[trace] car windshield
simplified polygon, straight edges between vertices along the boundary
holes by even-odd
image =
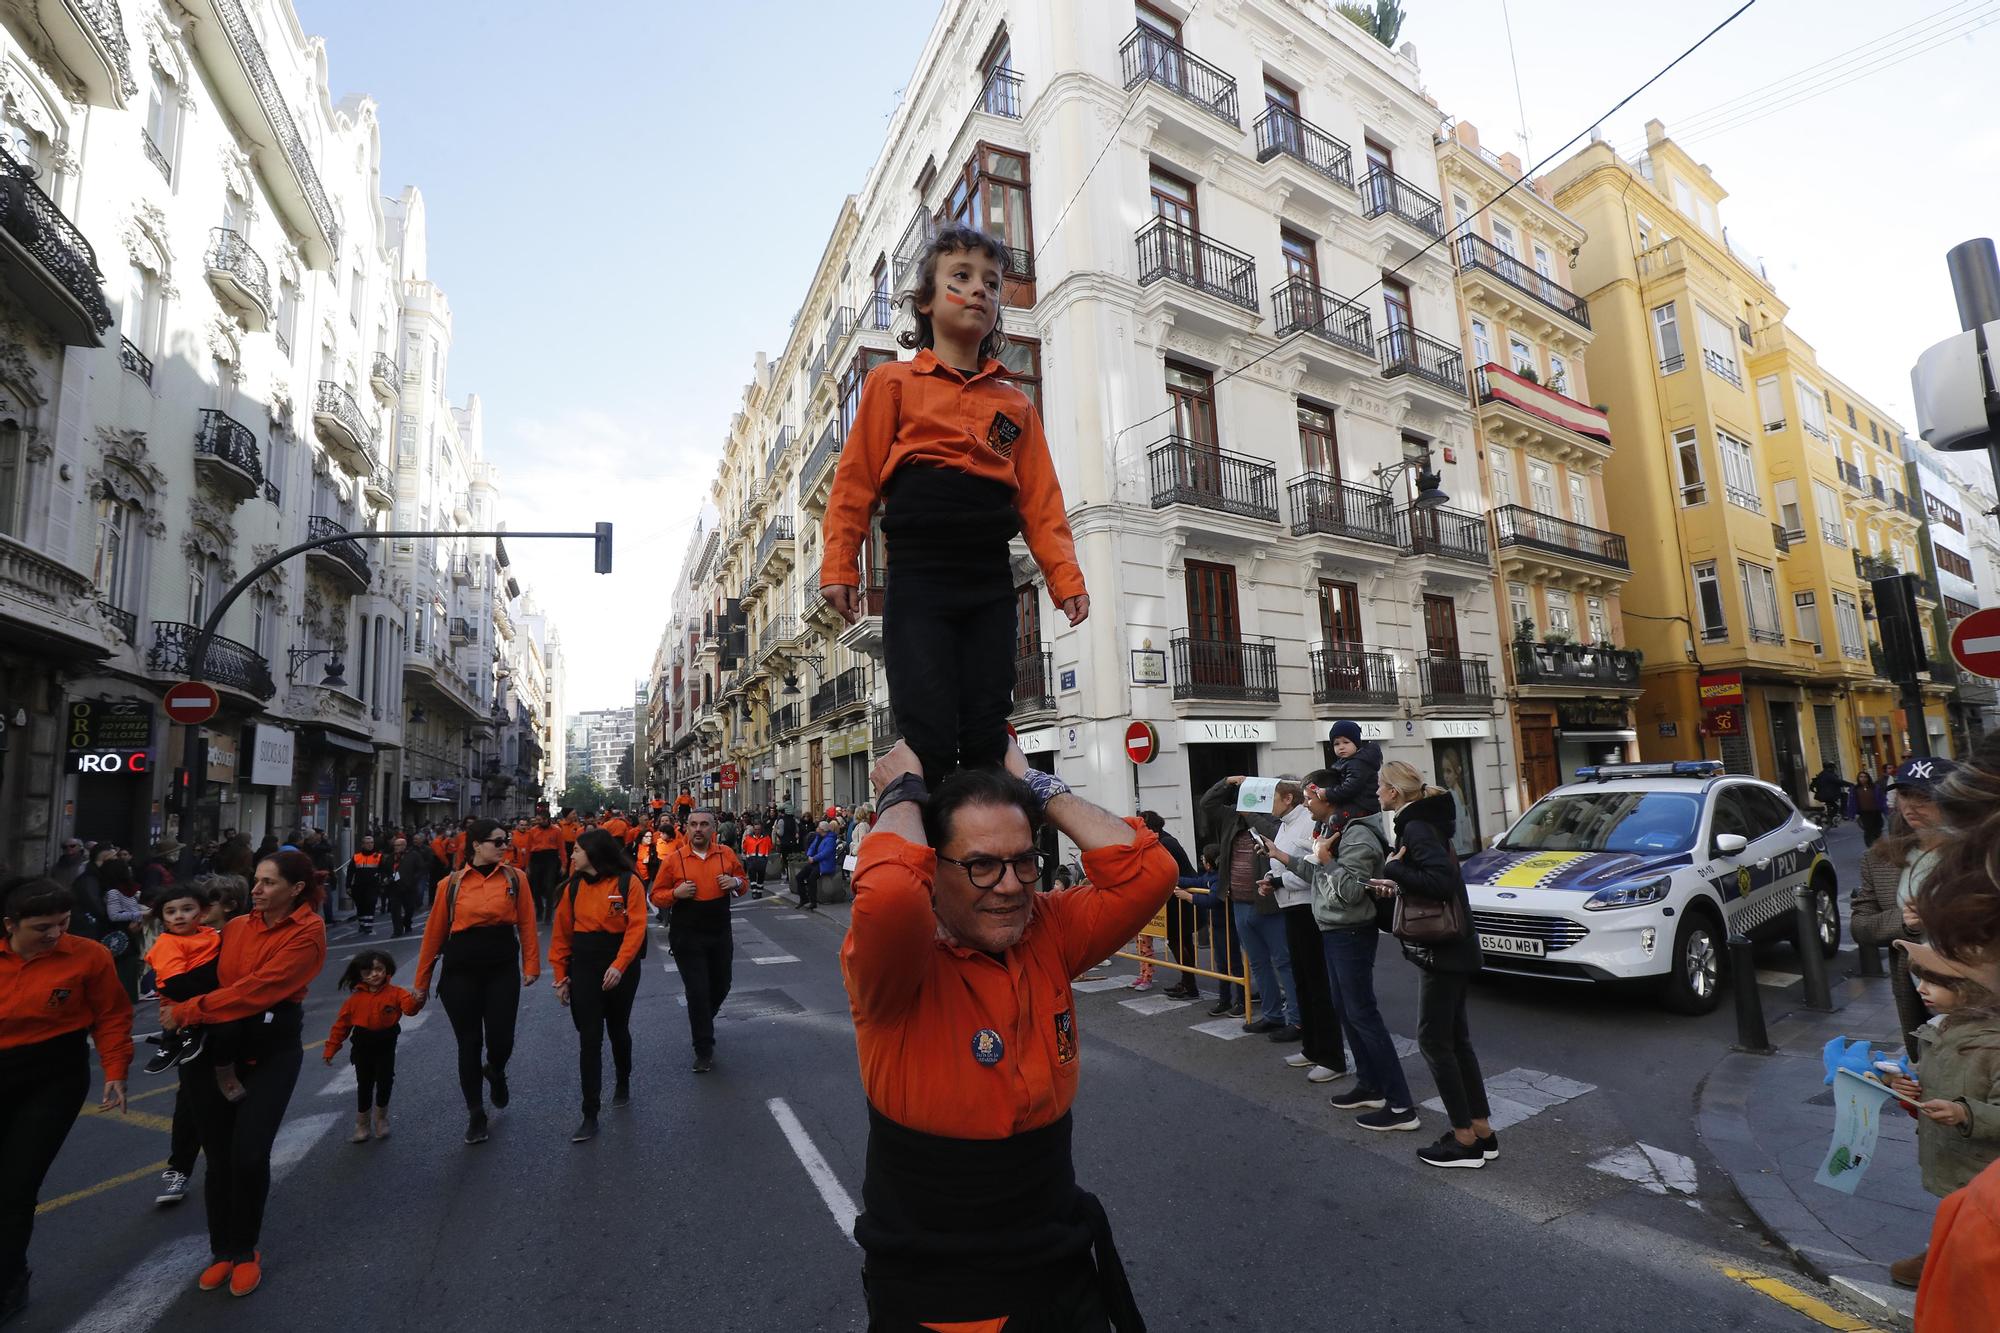
[[[1497,845],[1506,850],[1659,853],[1686,851],[1694,844],[1700,811],[1700,796],[1690,793],[1606,789],[1555,793],[1538,802]]]

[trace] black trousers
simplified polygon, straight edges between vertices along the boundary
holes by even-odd
[[[1198,908],[1176,897],[1170,897],[1167,903],[1167,922],[1168,940],[1174,959],[1185,966],[1200,966],[1197,944]],[[1177,984],[1192,995],[1199,995],[1199,979],[1192,973],[1184,973]]]
[[[669,932],[669,947],[684,985],[692,1044],[698,1057],[712,1054],[715,1045],[714,1020],[731,987],[733,956],[733,937],[727,929],[719,932],[687,930]]]
[[[475,1113],[484,1109],[482,1065],[488,1063],[503,1072],[513,1050],[521,986],[519,966],[515,961],[453,965],[448,959],[440,976],[439,995],[456,1037],[458,1077],[467,1108]]]
[[[801,906],[817,906],[820,871],[815,863],[808,860],[795,876],[795,884]]]
[[[355,907],[358,920],[362,928],[372,928],[379,898],[379,884],[373,875],[366,877],[350,875],[349,891]]]
[[[557,888],[562,878],[562,860],[560,852],[544,850],[531,851],[527,873],[537,912],[538,921],[552,920]]]
[[[1335,992],[1319,930],[1309,902],[1282,909],[1287,946],[1302,1017],[1302,1052],[1317,1064],[1337,1071],[1345,1071],[1347,1064]]]
[[[39,1190],[80,1111],[90,1087],[89,1051],[81,1031],[8,1054],[0,1066],[0,1289],[7,1287],[25,1268]]]
[[[271,1151],[302,1066],[301,1006],[291,1002],[274,1008],[270,1022],[257,1024],[254,1038],[247,1040],[239,1072],[246,1096],[233,1104],[218,1089],[212,1069],[191,1065],[181,1066],[181,1095],[188,1100],[200,1132],[202,1150],[207,1158],[204,1187],[211,1251],[216,1259],[240,1262],[251,1259],[257,1247],[270,1187]]]
[[[753,854],[742,857],[748,882],[760,887],[766,882],[768,856],[761,854]]]
[[[892,708],[899,733],[917,755],[931,786],[961,766],[998,766],[1007,750],[1007,717],[1013,706],[1014,664],[1017,655],[1015,593],[1005,564],[990,573],[897,566],[892,554],[883,617],[884,654]]]
[[[190,1177],[197,1164],[201,1148],[200,1129],[193,1112],[192,1103],[184,1091],[177,1089],[174,1104],[168,1163],[169,1168]]]
[[[374,1108],[386,1109],[389,1105],[394,1083],[396,1056],[400,1027],[393,1027],[385,1030],[353,1029],[350,1041],[350,1057],[356,1076],[358,1112],[366,1112]]]
[[[1482,1076],[1470,1038],[1467,1017],[1467,999],[1470,975],[1424,971],[1421,975],[1419,1005],[1418,1043],[1454,1130],[1470,1128],[1471,1121],[1489,1116],[1489,1106]]]
[[[636,960],[610,992],[602,989],[603,976],[616,955],[590,957],[579,954],[571,957],[569,1010],[579,1039],[579,1071],[584,1115],[595,1115],[600,1107],[603,1044],[608,1034],[617,1086],[629,1084],[633,1066],[630,1019],[642,970]]]
[[[419,887],[412,884],[392,886],[386,893],[388,911],[392,919],[393,931],[397,936],[410,932],[418,903]]]

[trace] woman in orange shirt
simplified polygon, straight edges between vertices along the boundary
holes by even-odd
[[[428,918],[411,987],[420,1005],[428,999],[433,971],[441,955],[444,964],[439,993],[457,1040],[459,1081],[470,1114],[464,1140],[468,1145],[486,1142],[490,1134],[482,1081],[490,1082],[493,1107],[506,1108],[510,1096],[505,1069],[513,1048],[521,988],[539,979],[539,946],[532,894],[524,874],[506,862],[509,832],[493,819],[478,819],[467,829],[468,864],[445,879]]]
[[[74,898],[69,890],[49,879],[17,879],[0,886],[0,1048],[0,1322],[27,1304],[29,1278],[26,1257],[40,1187],[90,1091],[87,1036],[95,1041],[105,1078],[101,1109],[125,1109],[125,1079],[132,1053],[132,1004],[118,978],[110,952],[101,944],[66,933]]]
[[[615,838],[600,829],[583,833],[572,856],[571,873],[557,897],[549,954],[557,996],[570,1011],[579,1039],[579,1065],[582,1093],[582,1120],[572,1136],[573,1144],[596,1137],[601,1088],[602,1046],[608,1030],[615,1069],[614,1107],[628,1104],[632,1056],[629,1022],[640,977],[637,962],[643,950],[647,925],[646,887]]]
[[[207,1163],[204,1190],[212,1259],[197,1281],[203,1291],[226,1285],[235,1296],[249,1295],[261,1283],[261,1255],[257,1248],[270,1185],[272,1147],[302,1066],[302,1003],[326,956],[325,926],[318,909],[322,894],[316,869],[307,854],[289,850],[257,862],[250,912],[229,922],[223,931],[215,990],[183,1001],[162,1003],[159,1018],[164,1031],[245,1021],[236,1056],[244,1095],[233,1102],[222,1093],[212,1070],[195,1065],[181,1066],[181,1093],[194,1113]]]

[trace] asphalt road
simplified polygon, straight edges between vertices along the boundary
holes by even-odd
[[[597,1142],[569,1144],[578,1109],[574,1033],[546,981],[524,993],[512,1099],[485,1146],[465,1147],[449,1029],[438,1005],[405,1027],[390,1140],[353,1146],[345,1057],[330,1071],[311,1052],[290,1110],[264,1238],[265,1286],[245,1301],[193,1289],[206,1252],[199,1195],[164,1211],[151,1203],[173,1100],[170,1077],[133,1076],[133,1116],[84,1116],[50,1176],[32,1250],[36,1299],[19,1328],[107,1331],[268,1329],[666,1327],[759,1331],[863,1329],[858,1254],[842,1222],[858,1197],[867,1125],[836,963],[842,921],[752,900],[736,909],[737,981],[720,1023],[716,1071],[693,1076],[679,984],[657,931],[634,1014],[638,1069],[630,1108],[606,1108]],[[1086,1071],[1076,1113],[1079,1177],[1107,1203],[1140,1302],[1155,1330],[1362,1328],[1393,1330],[1808,1330],[1822,1326],[1723,1270],[1780,1276],[1801,1294],[1840,1305],[1767,1247],[1703,1151],[1692,1126],[1694,1092],[1734,1035],[1728,1005],[1704,1020],[1670,1016],[1645,997],[1498,978],[1474,990],[1472,1034],[1500,1111],[1526,1117],[1503,1128],[1504,1157],[1480,1171],[1435,1171],[1413,1157],[1443,1121],[1428,1113],[1425,1134],[1374,1135],[1354,1128],[1267,1041],[1211,1025],[1207,1012],[1117,985],[1134,967],[1116,959],[1080,1003]],[[1413,1035],[1417,974],[1385,946],[1377,977],[1392,1032]],[[322,1039],[339,1001],[332,980],[360,941],[343,925],[307,1009],[307,1035]],[[1851,883],[1859,839],[1847,828],[1833,835],[1843,887]],[[1762,993],[1774,1021],[1798,994],[1767,984]],[[1433,1092],[1418,1056],[1405,1064],[1420,1100]],[[1783,947],[1762,960],[1772,984],[1792,962]],[[414,935],[389,947],[408,964]]]

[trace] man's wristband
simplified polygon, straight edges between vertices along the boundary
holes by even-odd
[[[879,793],[876,805],[878,819],[894,805],[912,800],[920,805],[927,803],[929,793],[920,772],[905,772],[893,780]]]
[[[1057,796],[1070,793],[1070,787],[1055,775],[1032,767],[1022,776],[1025,783],[1035,795],[1040,809],[1045,810],[1049,802]]]

